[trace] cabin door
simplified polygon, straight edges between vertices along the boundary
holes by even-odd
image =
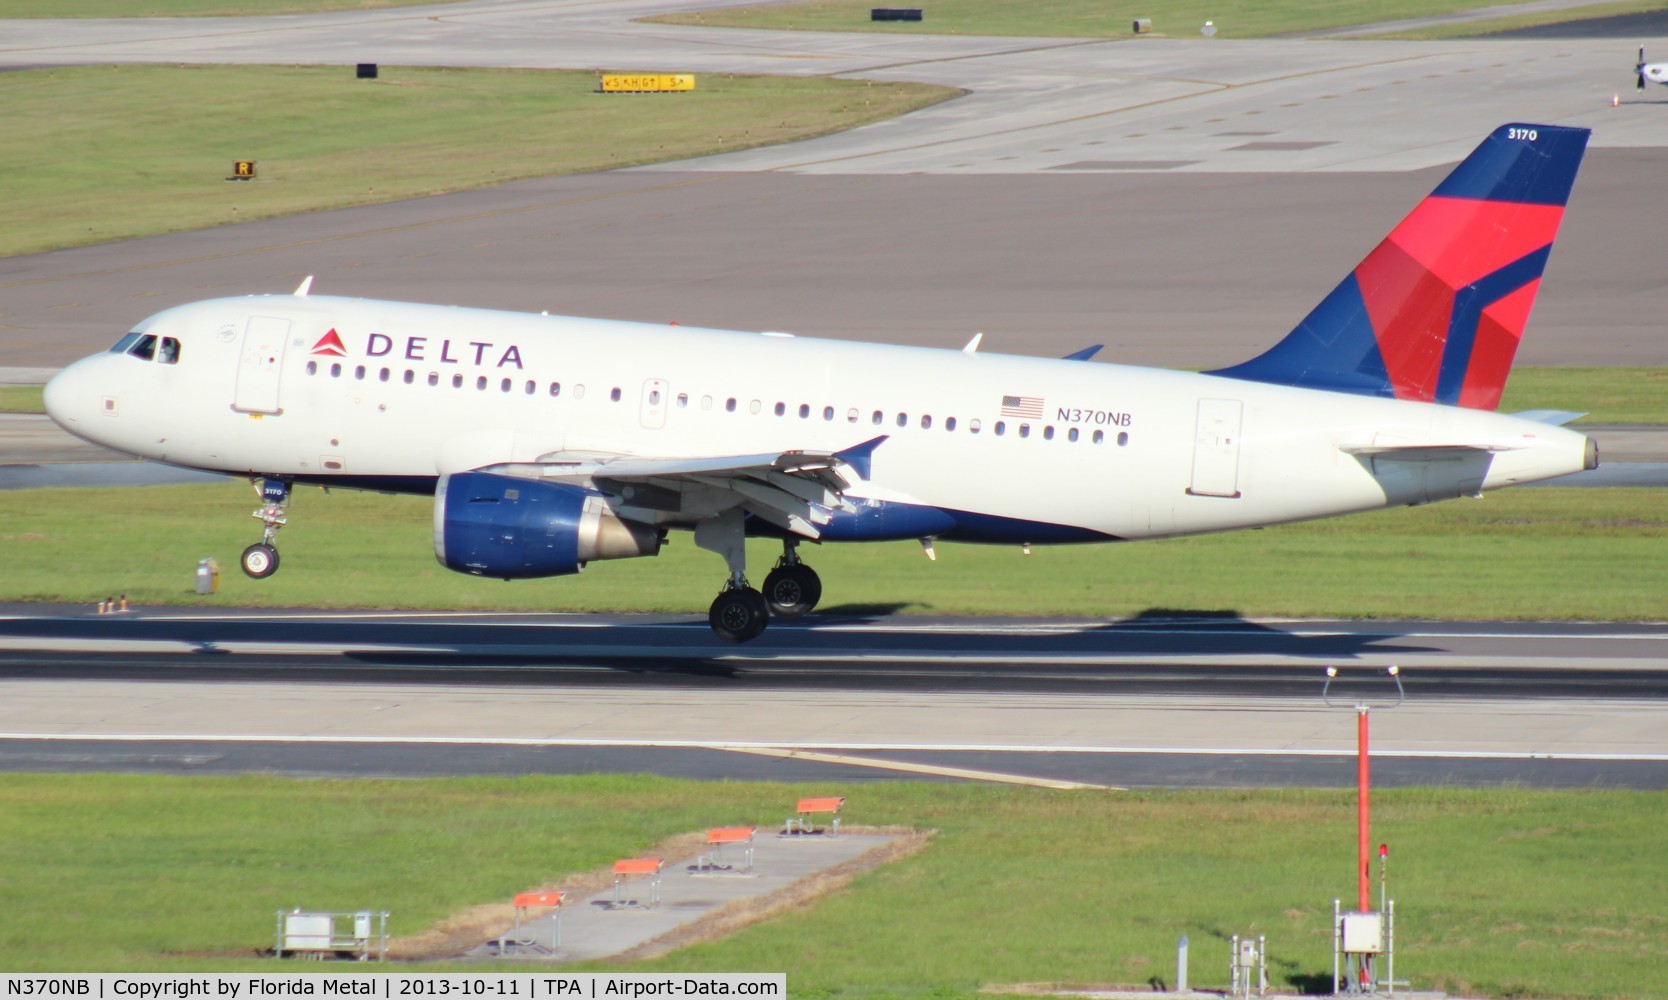
[[[264,317],[250,317],[246,328],[234,391],[233,409],[244,412],[276,414],[280,412],[279,395],[284,355],[290,332],[290,320]]]
[[[1237,484],[1240,449],[1242,402],[1235,400],[1201,399],[1198,404],[1195,448],[1191,484],[1187,492],[1192,495],[1231,498],[1241,496]]]

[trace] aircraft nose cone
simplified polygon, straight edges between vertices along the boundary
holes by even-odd
[[[78,422],[74,410],[74,401],[79,397],[72,384],[78,380],[72,374],[75,364],[58,372],[49,379],[43,391],[43,403],[49,417],[57,424],[67,430],[71,429]]]
[[[85,438],[92,428],[92,419],[102,406],[95,369],[102,362],[102,356],[96,355],[73,363],[50,378],[43,390],[43,403],[49,417],[64,430]]]

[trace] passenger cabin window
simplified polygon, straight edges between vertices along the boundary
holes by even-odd
[[[561,384],[558,382],[553,382],[549,384],[548,394],[552,397],[556,397],[560,395],[561,391]]]
[[[316,374],[318,367],[317,362],[309,360],[306,366],[306,374],[311,375]]]
[[[413,370],[408,369],[403,372],[403,383],[408,385],[413,384],[415,376]]]
[[[431,387],[437,386],[439,383],[439,376],[437,372],[431,372],[427,375],[427,384]]]
[[[611,389],[610,398],[612,402],[620,402],[623,393],[619,387],[615,387]]]
[[[953,416],[945,419],[945,431],[955,431],[957,424],[957,420]]]
[[[452,384],[453,388],[462,388],[464,380],[462,374],[455,374],[452,378]]]
[[[833,421],[835,414],[835,409],[831,406],[825,406],[823,413],[823,418],[827,421]]]
[[[365,366],[362,365],[356,366],[354,376],[356,380],[363,380],[366,375],[366,370]]]
[[[331,364],[330,375],[333,378],[338,378],[341,376],[343,369],[339,363]]]

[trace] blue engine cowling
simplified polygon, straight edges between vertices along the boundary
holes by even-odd
[[[655,526],[624,520],[613,513],[602,494],[578,487],[513,478],[490,473],[470,472],[442,476],[437,487],[433,531],[436,557],[443,566],[459,572],[502,579],[547,577],[577,573],[592,560],[657,555],[664,533]]]

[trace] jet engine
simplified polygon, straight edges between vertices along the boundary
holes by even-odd
[[[527,480],[478,471],[442,476],[436,492],[433,535],[437,560],[449,569],[473,575],[506,579],[546,577],[578,573],[589,561],[657,555],[665,533],[654,526],[621,519],[608,506],[602,494],[579,487]]]

